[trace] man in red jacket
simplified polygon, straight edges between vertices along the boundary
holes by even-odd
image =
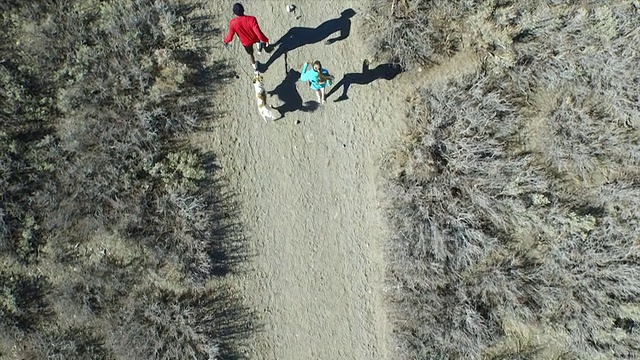
[[[233,6],[233,13],[237,16],[230,20],[228,33],[224,40],[225,45],[232,41],[235,34],[237,34],[241,43],[250,57],[250,60],[253,68],[256,73],[258,72],[257,65],[254,55],[253,45],[257,43],[258,45],[258,55],[263,47],[268,47],[269,40],[262,32],[255,17],[253,16],[244,15],[244,9],[241,3],[235,3]]]

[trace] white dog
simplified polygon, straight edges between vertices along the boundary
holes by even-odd
[[[271,110],[271,106],[267,104],[266,97],[266,92],[262,83],[263,79],[261,75],[257,74],[253,79],[253,83],[256,95],[258,109],[261,115],[266,122],[268,118],[269,119],[274,120],[274,116]]]

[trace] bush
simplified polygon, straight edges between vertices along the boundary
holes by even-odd
[[[222,327],[220,323],[225,316],[223,309],[228,306],[228,299],[224,293],[217,294],[213,291],[191,290],[179,293],[167,289],[144,289],[139,296],[144,302],[136,302],[126,309],[124,322],[127,331],[123,339],[130,344],[122,349],[127,349],[127,353],[121,354],[121,358],[135,358],[150,357],[160,359],[192,358],[199,359],[213,359],[218,357],[220,353],[218,346],[211,343],[210,339],[220,337]]]
[[[213,358],[231,354],[250,326],[233,293],[211,279],[224,273],[242,255],[224,253],[228,249],[237,249],[234,222],[211,172],[212,155],[193,149],[183,140],[200,126],[200,117],[210,114],[215,81],[230,74],[220,63],[210,60],[207,37],[218,31],[207,26],[208,19],[195,13],[198,4],[187,5],[169,1],[130,0],[30,1],[8,4],[2,15],[0,74],[0,189],[0,247],[6,268],[0,275],[0,313],[3,319],[0,353],[16,359]],[[234,314],[233,322],[223,311]]]
[[[0,315],[2,315],[4,326],[21,331],[30,331],[39,329],[43,326],[43,322],[50,319],[51,315],[50,307],[48,303],[47,295],[50,291],[50,285],[44,277],[39,275],[32,276],[27,274],[9,273],[2,271],[0,274],[0,285],[2,292],[0,299]]]
[[[426,0],[371,0],[365,25],[368,32],[373,34],[367,38],[368,44],[373,50],[375,57],[390,60],[394,60],[405,67],[433,64],[448,58],[460,50],[465,45],[467,38],[465,34],[473,30],[463,21],[483,7],[484,2],[472,0],[466,1]]]
[[[628,4],[576,6],[567,3],[527,5],[512,4],[497,9],[494,20],[499,32],[510,33],[511,42],[500,55],[489,54],[480,73],[454,80],[441,88],[421,88],[411,103],[409,137],[388,164],[389,217],[396,233],[390,246],[389,293],[402,356],[412,359],[632,359],[640,352],[640,340],[636,326],[640,320],[640,280],[638,273],[637,223],[640,219],[640,192],[637,181],[640,169],[637,91],[640,75],[635,69],[640,55],[631,48],[639,41],[637,8]],[[508,23],[499,23],[502,18],[513,19]]]

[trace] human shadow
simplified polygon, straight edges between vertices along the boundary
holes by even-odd
[[[269,46],[268,52],[271,52],[277,46],[277,48],[263,67],[265,71],[273,62],[286,53],[302,46],[317,43],[327,38],[333,34],[339,32],[337,36],[325,41],[327,45],[346,39],[350,34],[351,28],[351,22],[350,18],[354,16],[357,12],[350,8],[343,11],[340,17],[326,21],[315,28],[297,27],[292,28],[283,36],[277,41]]]
[[[346,73],[341,80],[326,94],[325,98],[329,98],[329,96],[338,91],[342,86],[342,94],[334,102],[344,101],[348,99],[347,91],[352,84],[365,85],[370,83],[378,79],[382,79],[391,80],[403,71],[403,69],[400,65],[392,63],[387,63],[379,65],[375,68],[373,70],[369,69],[369,64],[368,60],[364,60],[361,73]]]
[[[313,101],[303,102],[303,100],[297,89],[296,85],[300,77],[300,72],[299,72],[288,67],[285,54],[285,77],[281,83],[272,90],[266,93],[271,96],[277,95],[279,100],[283,102],[283,104],[277,107],[272,107],[280,113],[280,117],[274,120],[279,120],[285,117],[285,114],[296,111],[311,112],[315,110],[319,107],[318,103]]]

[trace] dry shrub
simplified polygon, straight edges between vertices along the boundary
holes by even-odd
[[[14,359],[211,358],[233,354],[236,341],[246,332],[244,314],[236,311],[233,322],[224,313],[240,308],[231,291],[211,284],[212,277],[230,271],[224,243],[237,231],[212,176],[212,156],[191,148],[184,139],[199,126],[200,116],[210,113],[213,84],[229,72],[209,58],[207,33],[216,32],[201,24],[209,19],[194,13],[198,4],[158,0],[90,0],[82,1],[25,1],[8,5],[0,20],[0,122],[0,250],[8,269],[0,274],[0,315],[3,319],[0,353]]]
[[[223,317],[227,299],[225,294],[212,291],[192,290],[180,293],[162,289],[146,288],[137,296],[144,301],[135,301],[124,312],[126,327],[122,327],[126,332],[122,337],[125,342],[120,350],[127,351],[118,355],[122,358],[136,358],[151,357],[155,359],[174,359],[179,358],[192,359],[215,359],[220,355],[218,346],[209,341],[213,337],[219,337],[221,327],[219,323]]]
[[[640,115],[637,89],[640,82],[639,53],[632,48],[640,39],[638,8],[626,3],[573,5],[566,3],[513,6],[503,9],[505,16],[514,20],[502,30],[511,31],[513,40],[508,49],[516,61],[507,68],[488,60],[483,72],[439,88],[421,88],[410,108],[411,133],[404,148],[398,151],[387,191],[390,196],[389,216],[396,233],[389,250],[391,265],[389,290],[401,356],[412,359],[633,359],[640,353],[640,279],[638,272],[640,204],[640,163],[638,119]]]
[[[19,353],[22,359],[30,360],[43,359],[57,360],[76,359],[84,359],[107,360],[115,359],[106,343],[105,337],[100,335],[96,329],[86,326],[77,326],[69,328],[62,329],[46,334],[39,333],[31,335],[25,343],[20,348]]]
[[[373,50],[376,57],[381,58],[392,59],[407,67],[420,64],[429,64],[443,60],[455,53],[462,47],[465,41],[465,33],[471,31],[462,20],[476,12],[483,2],[474,0],[461,1],[431,0],[371,0],[365,25],[367,30],[371,35],[367,38],[368,44]]]
[[[40,329],[47,320],[50,320],[52,315],[48,301],[47,294],[51,291],[51,287],[46,278],[39,275],[32,275],[21,273],[6,272],[0,270],[0,289],[2,289],[0,296],[0,315],[3,321],[3,326],[8,328],[15,327],[23,331],[28,331]]]

